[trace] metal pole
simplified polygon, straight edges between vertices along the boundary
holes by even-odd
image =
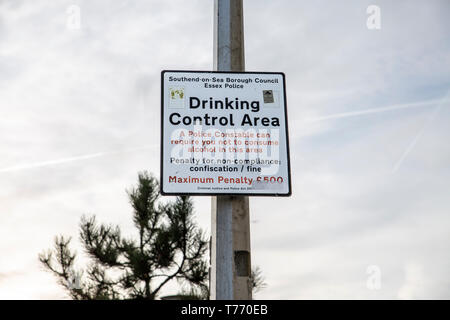
[[[212,224],[211,233],[211,267],[210,282],[211,300],[248,300],[252,299],[250,278],[251,272],[249,205],[249,198],[242,196],[218,196],[211,199]],[[244,50],[243,15],[243,5],[242,0],[215,0],[214,7],[214,69],[218,71],[245,71]]]

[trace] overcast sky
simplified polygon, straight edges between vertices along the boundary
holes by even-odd
[[[251,221],[252,263],[262,268],[268,287],[255,296],[260,299],[371,299],[450,298],[450,62],[450,2],[446,0],[352,0],[344,1],[244,0],[246,67],[247,71],[272,71],[286,73],[293,190],[290,198],[250,198]],[[209,0],[58,0],[0,0],[0,298],[49,299],[67,298],[53,276],[42,269],[37,260],[38,253],[52,246],[53,237],[60,233],[77,239],[81,214],[96,214],[101,222],[118,224],[130,235],[133,231],[130,208],[125,190],[135,184],[138,171],[147,170],[159,175],[160,72],[164,69],[211,70],[213,59],[213,1]],[[195,197],[196,219],[206,231],[210,231],[210,197]],[[377,5],[381,11],[381,29],[367,29],[368,5]],[[75,18],[78,9],[81,17],[79,29]],[[369,285],[379,280],[380,287]]]

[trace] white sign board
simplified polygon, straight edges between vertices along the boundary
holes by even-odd
[[[248,195],[289,196],[291,192],[290,169],[286,107],[285,79],[283,73],[173,71],[163,71],[161,75],[162,80],[161,101],[162,128],[161,137],[161,193],[168,195]]]

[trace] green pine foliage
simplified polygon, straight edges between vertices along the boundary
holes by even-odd
[[[203,232],[193,223],[193,205],[191,199],[185,196],[176,197],[174,201],[162,204],[158,201],[160,196],[158,182],[150,173],[144,172],[139,174],[137,187],[128,192],[133,211],[133,222],[138,232],[136,238],[132,239],[123,237],[118,226],[107,225],[97,222],[95,216],[82,217],[80,224],[80,239],[91,263],[83,270],[78,270],[75,265],[76,253],[69,248],[71,239],[63,236],[56,237],[53,250],[41,253],[38,258],[46,268],[57,276],[59,282],[73,299],[156,299],[164,286],[172,280],[178,280],[184,289],[197,298],[208,298],[208,265],[204,258],[208,245]]]

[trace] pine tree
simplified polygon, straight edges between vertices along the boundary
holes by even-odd
[[[97,223],[95,216],[82,217],[80,225],[80,239],[90,260],[88,267],[83,270],[78,270],[75,265],[76,253],[69,248],[71,239],[61,236],[55,238],[54,249],[40,254],[39,259],[46,268],[56,275],[60,283],[73,299],[156,299],[164,286],[172,280],[177,280],[190,289],[191,298],[208,298],[208,268],[204,256],[207,249],[207,242],[202,232],[193,222],[193,205],[191,199],[185,196],[176,197],[174,201],[163,204],[159,203],[159,186],[157,180],[147,172],[139,173],[137,187],[127,192],[133,209],[133,222],[138,231],[137,239],[128,239],[121,236],[120,227]]]

